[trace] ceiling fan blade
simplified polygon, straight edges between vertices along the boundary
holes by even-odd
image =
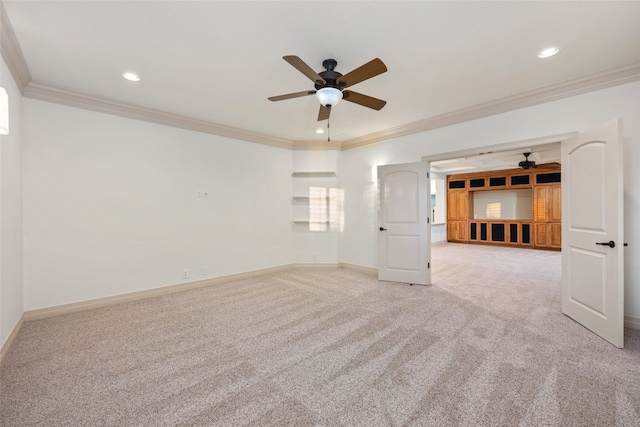
[[[270,97],[267,99],[273,102],[278,101],[295,98],[314,94],[317,92],[314,90],[312,91],[304,91],[293,93]]]
[[[318,121],[321,121],[329,119],[331,110],[331,107],[326,107],[322,105],[320,105],[320,107],[318,117]]]
[[[286,61],[307,77],[314,82],[319,81],[326,84],[326,81],[308,65],[301,59],[297,56],[291,55],[282,57]]]
[[[386,105],[386,101],[355,92],[351,91],[343,91],[343,99],[375,110],[380,110]]]
[[[338,83],[344,82],[346,84],[342,87],[348,87],[388,71],[385,65],[378,57],[369,62],[344,75],[338,79]]]

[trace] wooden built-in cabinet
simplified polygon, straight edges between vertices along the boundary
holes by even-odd
[[[549,247],[559,249],[561,246],[561,188],[560,184],[547,184],[534,187],[533,192],[533,201],[535,228],[535,246],[543,248]]]
[[[453,242],[495,244],[548,249],[561,249],[561,181],[560,164],[552,163],[528,170],[518,169],[468,174],[451,175],[447,177],[447,240]],[[524,219],[475,219],[473,209],[474,191],[506,190],[531,189],[532,197],[532,208],[531,217]]]
[[[447,193],[447,236],[450,241],[467,241],[468,237],[467,231],[467,227],[469,215],[469,193],[465,190],[457,190],[449,190]]]
[[[490,243],[511,245],[524,246],[533,246],[532,235],[532,225],[531,221],[504,220],[469,220],[469,243]]]

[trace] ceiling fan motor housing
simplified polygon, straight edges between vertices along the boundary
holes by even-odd
[[[323,66],[326,70],[317,74],[324,79],[326,83],[319,81],[315,81],[315,85],[316,91],[325,87],[331,87],[336,88],[341,90],[341,86],[344,86],[344,83],[338,85],[338,79],[343,76],[341,73],[335,71],[335,67],[337,66],[337,61],[333,59],[327,59],[323,61]]]
[[[525,156],[525,160],[520,162],[518,165],[524,169],[529,169],[533,167],[535,167],[536,163],[535,161],[530,161],[529,158],[530,152],[522,154]]]

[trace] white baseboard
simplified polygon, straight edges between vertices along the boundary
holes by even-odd
[[[292,264],[291,267],[297,269],[322,268],[333,269],[335,269],[339,268],[339,264],[333,263],[299,263],[297,264]]]
[[[295,269],[320,268],[327,268],[336,269],[344,265],[342,264],[325,264],[318,263],[314,264],[291,264],[246,272],[196,281],[129,293],[83,301],[38,309],[25,311],[23,315],[24,321],[28,321],[41,319],[93,309],[128,302],[140,300],[199,288],[227,282]]]
[[[8,352],[10,348],[17,336],[25,320],[23,313],[18,320],[14,326],[12,330],[5,341],[0,347],[0,364]]]
[[[640,330],[640,318],[633,317],[629,316],[625,316],[624,321],[624,326],[631,329]]]
[[[258,270],[246,272],[197,281],[173,285],[141,291],[67,304],[26,311],[24,313],[24,321],[28,321],[41,319],[118,304],[180,292],[226,282],[294,269],[323,268],[336,269],[342,267],[349,267],[349,264],[325,263],[312,263],[310,264],[292,264]]]
[[[368,267],[356,265],[354,264],[345,263],[341,263],[340,262],[339,267],[361,272],[367,274],[377,275],[379,271],[375,268]]]
[[[66,304],[38,309],[25,311],[24,314],[24,321],[30,321],[99,308],[122,303],[141,300],[174,293],[190,290],[241,279],[255,277],[267,274],[285,271],[291,269],[292,265],[281,266],[246,272],[196,281],[129,293]]]

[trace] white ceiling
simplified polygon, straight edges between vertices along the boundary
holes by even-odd
[[[640,64],[640,1],[497,2],[303,1],[287,2],[201,1],[2,1],[32,78],[31,84],[174,114],[292,141],[322,141],[327,135],[316,135],[318,101],[312,96],[271,103],[266,97],[312,89],[312,82],[282,59],[283,55],[297,55],[318,72],[325,58],[335,58],[343,75],[377,56],[385,62],[388,72],[354,86],[354,90],[389,102],[380,112],[343,101],[332,109],[331,128],[333,140],[346,140],[408,125],[414,122],[517,95],[588,75]],[[561,46],[560,54],[541,61],[536,53],[550,45]],[[140,73],[142,81],[134,84],[120,77],[125,70]]]
[[[550,163],[561,163],[561,159],[560,142],[554,142],[530,147],[497,151],[491,151],[476,155],[457,158],[453,159],[434,161],[430,162],[430,170],[434,172],[445,175],[519,168],[518,164],[525,159],[524,153],[529,153],[529,160],[536,162],[536,167],[543,164]]]

